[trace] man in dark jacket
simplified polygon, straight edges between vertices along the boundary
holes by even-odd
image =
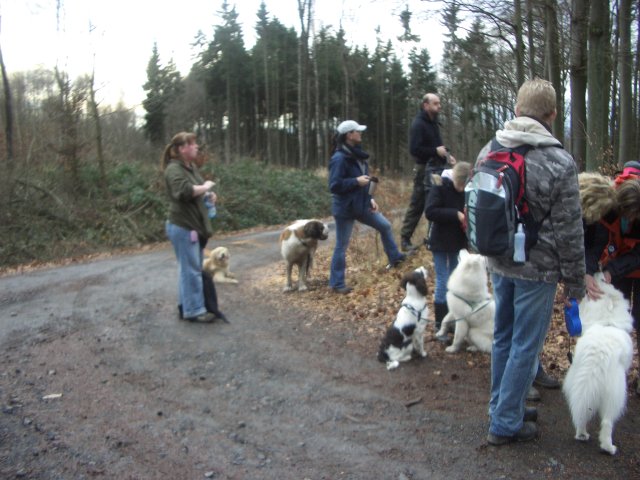
[[[406,251],[415,249],[411,243],[411,238],[420,219],[425,209],[425,203],[431,184],[431,174],[441,174],[447,163],[451,165],[455,164],[455,158],[448,153],[448,149],[443,145],[437,120],[441,107],[440,99],[436,94],[426,93],[423,98],[420,111],[413,121],[410,131],[409,151],[416,164],[413,189],[409,207],[406,213],[401,230],[401,249]]]

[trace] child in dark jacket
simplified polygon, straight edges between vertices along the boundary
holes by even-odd
[[[435,332],[439,330],[443,319],[448,312],[446,300],[447,284],[450,274],[456,267],[458,263],[458,254],[461,249],[467,248],[467,238],[463,229],[464,219],[464,189],[471,172],[471,165],[466,162],[458,162],[451,171],[450,178],[446,170],[442,177],[442,183],[432,188],[427,199],[425,210],[425,214],[430,223],[430,229],[427,246],[432,252],[436,277],[434,299],[435,323]],[[444,342],[448,340],[447,336],[442,336],[437,339]]]

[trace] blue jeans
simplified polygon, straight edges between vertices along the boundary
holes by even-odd
[[[512,278],[493,273],[491,274],[496,305],[494,335],[491,362],[491,394],[489,406],[490,423],[489,432],[495,435],[508,436],[516,434],[522,427],[526,395],[531,386],[538,364],[538,357],[542,349],[550,322],[557,285],[538,281],[532,281]]]
[[[435,282],[434,303],[441,304],[446,304],[447,283],[450,275],[458,264],[458,252],[432,252],[436,277]]]
[[[184,318],[194,317],[206,313],[203,290],[202,275],[203,252],[197,237],[195,242],[192,241],[190,232],[191,231],[167,222],[165,228],[166,234],[173,246],[178,263],[178,303],[182,305]]]
[[[354,224],[356,220],[377,230],[380,234],[383,248],[391,264],[403,257],[394,240],[391,223],[379,212],[374,213],[367,210],[367,212],[354,218],[340,217],[334,217],[336,228],[336,242],[332,258],[330,271],[329,286],[333,288],[340,288],[345,287],[346,253],[348,247]]]

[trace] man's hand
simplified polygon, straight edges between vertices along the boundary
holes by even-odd
[[[362,187],[368,185],[370,181],[370,177],[367,175],[362,175],[356,178],[358,185]]]

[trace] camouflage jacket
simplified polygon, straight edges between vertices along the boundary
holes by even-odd
[[[488,258],[489,271],[505,276],[549,283],[564,282],[566,296],[581,299],[585,293],[585,260],[582,218],[576,165],[571,155],[562,148],[562,144],[537,120],[527,117],[518,117],[505,123],[504,129],[496,132],[497,141],[506,147],[512,148],[525,144],[535,147],[526,154],[526,197],[532,213],[537,221],[542,220],[538,242],[531,250],[529,260],[523,265],[514,264],[510,259]],[[490,142],[479,153],[477,161],[484,159],[489,150]]]

